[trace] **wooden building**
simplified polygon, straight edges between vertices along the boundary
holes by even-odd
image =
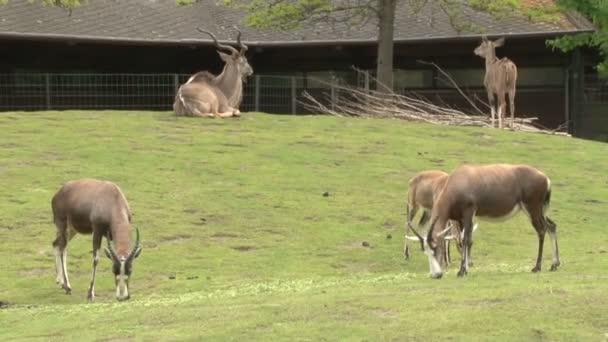
[[[230,42],[235,38],[234,24],[242,28],[244,41],[249,45],[249,59],[257,75],[295,76],[302,80],[335,76],[356,81],[352,66],[366,70],[374,70],[376,58],[376,23],[372,20],[363,26],[351,27],[340,25],[304,24],[299,29],[283,32],[254,29],[244,26],[244,12],[216,5],[214,0],[204,0],[194,5],[178,6],[174,0],[94,0],[70,13],[58,8],[47,7],[25,0],[12,0],[6,5],[0,5],[0,109],[5,110],[23,109],[10,95],[31,75],[85,74],[90,75],[123,75],[188,74],[205,69],[217,72],[221,69],[221,63],[209,38],[196,30],[197,25],[216,33],[221,42]],[[461,17],[478,27],[491,37],[506,36],[506,45],[496,50],[498,57],[507,56],[517,64],[519,73],[516,101],[516,116],[539,117],[541,125],[552,128],[560,127],[580,137],[608,137],[607,102],[608,85],[597,79],[592,67],[599,57],[592,51],[579,50],[566,54],[547,47],[546,40],[564,35],[594,31],[593,24],[575,13],[568,13],[551,22],[537,22],[519,16],[499,19],[466,7]],[[479,43],[481,35],[456,31],[448,22],[447,17],[431,3],[421,13],[413,13],[409,5],[399,3],[396,15],[395,36],[395,89],[401,92],[412,91],[466,110],[467,104],[433,69],[416,61],[421,60],[434,62],[451,75],[462,88],[486,100],[483,87],[484,61],[472,53]],[[167,94],[158,107],[168,111],[172,94]],[[275,109],[255,107],[267,111],[286,112],[281,106]],[[76,102],[64,108],[82,106]]]

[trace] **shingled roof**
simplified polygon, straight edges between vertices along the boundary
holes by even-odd
[[[243,39],[250,45],[262,45],[340,44],[371,43],[376,41],[377,27],[373,20],[360,27],[350,28],[344,25],[333,26],[325,24],[305,25],[292,31],[255,30],[244,25],[245,12],[215,4],[216,0],[203,0],[195,5],[177,6],[175,0],[89,0],[87,4],[73,10],[71,14],[61,8],[45,6],[39,0],[34,3],[27,0],[11,0],[5,5],[0,5],[0,37],[23,39],[54,39],[74,41],[111,41],[123,43],[150,44],[210,44],[210,39],[195,30],[198,25],[216,33],[219,39],[225,41],[234,39],[234,25],[238,25],[243,31]],[[487,35],[523,35],[554,36],[562,34],[593,31],[594,27],[589,21],[574,13],[564,15],[555,22],[533,22],[523,17],[511,17],[498,20],[488,14],[465,7],[463,15],[470,22],[484,29]],[[420,13],[414,14],[410,6],[403,2],[398,2],[395,27],[395,41],[400,42],[441,39],[460,39],[478,35],[469,33],[460,33],[451,26],[447,17],[433,2]],[[553,0],[524,0],[529,3],[534,2],[545,3]]]

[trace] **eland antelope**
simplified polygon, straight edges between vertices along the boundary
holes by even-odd
[[[484,35],[481,43],[474,51],[475,54],[485,59],[485,70],[484,85],[486,89],[490,107],[491,107],[491,118],[492,126],[494,126],[496,113],[498,114],[498,126],[502,129],[506,110],[506,102],[505,97],[508,93],[510,103],[511,129],[514,124],[515,99],[517,75],[517,67],[510,59],[506,58],[498,59],[495,54],[495,48],[504,45],[504,37],[492,42]],[[495,110],[495,95],[498,99],[498,108]]]
[[[92,234],[93,260],[93,270],[87,298],[92,301],[95,296],[95,278],[102,238],[106,236],[108,246],[105,250],[106,256],[111,259],[113,265],[112,269],[115,276],[116,298],[120,301],[129,299],[129,279],[132,273],[133,260],[138,257],[142,249],[139,243],[139,230],[136,228],[136,239],[132,250],[130,246],[131,214],[127,200],[119,187],[112,182],[93,179],[80,179],[65,183],[52,198],[52,207],[54,222],[57,229],[57,236],[53,243],[56,260],[56,281],[69,295],[72,291],[67,272],[67,243],[77,234]]]
[[[423,251],[428,257],[432,278],[441,278],[443,271],[438,260],[438,249],[442,246],[441,241],[447,233],[448,229],[443,229],[450,219],[459,222],[463,230],[463,250],[461,254],[461,264],[458,276],[465,276],[469,269],[469,255],[472,244],[473,221],[475,217],[498,220],[507,220],[520,210],[524,211],[529,217],[538,237],[538,251],[536,263],[531,272],[539,272],[541,268],[545,233],[548,232],[552,240],[553,258],[551,270],[556,270],[560,265],[556,225],[546,214],[550,204],[551,194],[551,183],[549,178],[539,170],[527,165],[493,164],[480,166],[462,165],[451,173],[440,195],[434,203],[431,218],[431,225],[426,237],[413,230],[423,247]]]
[[[220,57],[226,63],[221,73],[217,76],[205,71],[196,73],[190,77],[186,83],[179,87],[173,105],[174,112],[179,116],[222,117],[239,116],[240,112],[238,108],[242,100],[243,92],[243,83],[247,77],[253,74],[253,70],[249,64],[245,55],[248,48],[241,40],[241,31],[237,35],[237,44],[240,50],[228,45],[219,43],[215,34],[197,27],[198,31],[209,35],[212,39]],[[224,54],[221,50],[229,52]]]
[[[406,259],[409,259],[410,254],[407,242],[409,240],[419,241],[417,237],[408,236],[408,230],[414,230],[412,223],[415,216],[421,208],[422,214],[418,224],[418,229],[427,225],[429,221],[434,202],[441,192],[448,178],[449,174],[445,172],[436,170],[429,170],[420,172],[413,176],[408,183],[408,196],[406,210],[406,219],[404,249],[403,252]],[[458,251],[462,249],[461,231],[459,223],[451,220],[448,224],[452,229],[451,237],[446,237],[445,242],[445,250],[440,249],[439,251],[442,255],[438,258],[442,266],[446,266],[451,262],[450,253],[450,241],[452,238],[456,239]],[[478,228],[476,223],[473,230]]]

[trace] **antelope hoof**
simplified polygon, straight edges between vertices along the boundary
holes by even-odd
[[[460,277],[465,277],[463,276],[467,275],[467,271],[463,268],[461,268],[458,273],[457,276]]]
[[[540,265],[536,265],[531,271],[531,272],[536,273],[541,271],[541,267]]]
[[[73,290],[69,287],[65,285],[62,285],[62,288],[66,291],[64,292],[68,295],[71,295],[72,291]]]
[[[560,263],[555,263],[551,265],[550,271],[556,271],[560,265]]]
[[[94,291],[88,291],[87,300],[91,302],[94,301],[95,296]]]
[[[434,273],[436,274],[431,274],[431,278],[434,279],[441,279],[443,275],[443,273]]]

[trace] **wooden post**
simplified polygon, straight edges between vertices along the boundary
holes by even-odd
[[[292,75],[291,80],[291,114],[297,114],[297,88],[296,77]]]
[[[254,100],[254,110],[257,112],[261,111],[260,110],[260,75],[255,75],[254,80],[255,80],[254,85],[254,95],[255,93]]]
[[[332,74],[330,85],[330,92],[331,106],[330,106],[332,111],[335,111],[336,95],[336,90],[334,86],[335,80],[335,78]]]
[[[173,74],[173,79],[174,91],[174,95],[176,95],[179,89],[179,78],[178,74]]]
[[[583,116],[584,106],[584,70],[583,57],[581,51],[577,47],[572,54],[572,60],[570,68],[570,85],[569,89],[570,95],[569,101],[570,105],[570,115],[569,132],[574,136],[580,136],[584,135],[583,128],[584,114]]]
[[[48,73],[45,73],[45,106],[46,110],[50,110],[51,108],[51,94],[50,77]]]

